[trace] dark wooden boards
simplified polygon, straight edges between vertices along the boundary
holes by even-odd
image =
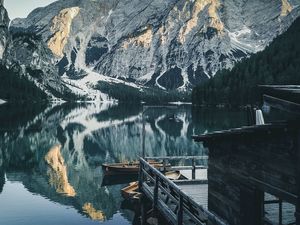
[[[239,129],[234,129],[193,137],[198,141],[202,141],[204,146],[208,148],[209,152],[208,168],[208,184],[209,188],[208,197],[208,209],[226,220],[232,225],[257,224],[263,224],[261,209],[263,201],[262,196],[266,192],[276,196],[285,202],[295,205],[298,201],[299,187],[299,177],[300,153],[299,142],[300,124],[296,122],[292,123],[282,123],[257,126],[244,127]],[[254,209],[256,212],[248,213]]]

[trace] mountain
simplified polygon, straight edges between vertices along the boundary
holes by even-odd
[[[10,21],[8,14],[6,10],[3,5],[3,0],[0,3],[0,81],[1,79],[0,85],[0,104],[6,102],[2,100],[2,98],[8,101],[35,101],[33,100],[40,101],[45,100],[46,98],[45,94],[31,82],[27,79],[20,75],[20,68],[15,65],[11,65],[9,69],[8,66],[3,64],[2,60],[6,50],[11,43],[11,39],[8,28]]]
[[[3,7],[3,0],[0,3],[0,80],[0,99],[2,98],[8,101],[47,101],[48,99],[57,100],[61,99],[70,100],[75,99],[78,97],[63,84],[61,79],[58,74],[58,70],[55,65],[55,60],[53,59],[51,51],[46,47],[43,40],[33,33],[13,33],[9,32],[9,26],[10,20],[6,9]]]
[[[143,92],[150,96],[158,93],[163,94],[177,92],[188,92],[197,84],[212,77],[221,69],[231,69],[236,62],[262,50],[277,36],[285,31],[300,13],[300,9],[297,4],[298,0],[254,0],[250,1],[242,0],[156,0],[152,1],[140,0],[59,0],[43,8],[38,8],[31,12],[27,18],[12,20],[9,30],[13,39],[4,57],[7,63],[16,62],[20,65],[38,70],[44,74],[40,78],[43,82],[46,78],[47,84],[42,90],[50,90],[58,86],[57,92],[64,96],[64,91],[69,90],[77,95],[84,96],[92,100],[110,100],[112,96],[120,96],[121,90],[128,89],[135,94]],[[25,46],[26,59],[18,54],[25,36],[34,35],[34,44],[31,52]],[[145,92],[145,88],[150,90]]]
[[[3,5],[3,0],[1,0],[0,3],[0,60],[2,59],[3,55],[4,52],[6,47],[8,36],[8,27],[10,20],[8,16],[8,14],[6,10]]]
[[[294,85],[300,85],[300,46],[299,42],[300,38],[300,18],[298,18],[286,32],[277,38],[263,51],[239,63],[231,70],[226,70],[220,71],[213,79],[203,83],[194,89],[192,97],[193,99],[193,103],[201,105],[204,104],[215,105],[220,104],[233,105],[260,104],[261,94],[258,85],[268,84],[285,85],[293,84]]]

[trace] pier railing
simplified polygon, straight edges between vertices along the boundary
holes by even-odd
[[[212,213],[210,212],[202,206],[198,204],[190,197],[180,189],[177,185],[167,178],[159,171],[142,158],[140,158],[139,186],[141,192],[147,196],[151,200],[153,204],[153,208],[154,212],[159,212],[165,216],[170,223],[178,225],[187,224],[183,221],[193,221],[194,224],[205,225],[209,224],[220,225],[225,225],[225,223]]]
[[[208,156],[167,156],[163,157],[147,157],[144,159],[149,160],[162,161],[165,169],[166,167],[170,161],[177,161],[179,160],[190,161],[191,166],[178,166],[172,166],[172,169],[175,170],[188,170],[192,171],[192,179],[196,179],[196,170],[203,169],[207,169],[207,165],[203,164],[204,165],[196,165],[196,162],[200,160],[205,161],[207,162],[208,158]]]

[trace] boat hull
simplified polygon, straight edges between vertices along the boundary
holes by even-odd
[[[139,172],[139,163],[118,163],[114,164],[103,164],[102,167],[103,171],[105,175],[137,175]],[[156,168],[159,169],[164,168],[164,165],[158,162],[151,162],[150,164]],[[166,168],[170,166],[171,165],[167,165]]]

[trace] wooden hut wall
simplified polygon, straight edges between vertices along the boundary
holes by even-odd
[[[296,203],[297,187],[296,177],[297,173],[298,132],[294,129],[284,129],[280,131],[259,134],[257,133],[236,135],[230,136],[226,135],[226,138],[210,138],[204,142],[205,146],[209,148],[209,168],[208,173],[209,195],[208,208],[220,216],[226,219],[229,223],[234,225],[261,224],[263,201],[263,193],[267,192],[279,197],[284,200],[294,204]]]

